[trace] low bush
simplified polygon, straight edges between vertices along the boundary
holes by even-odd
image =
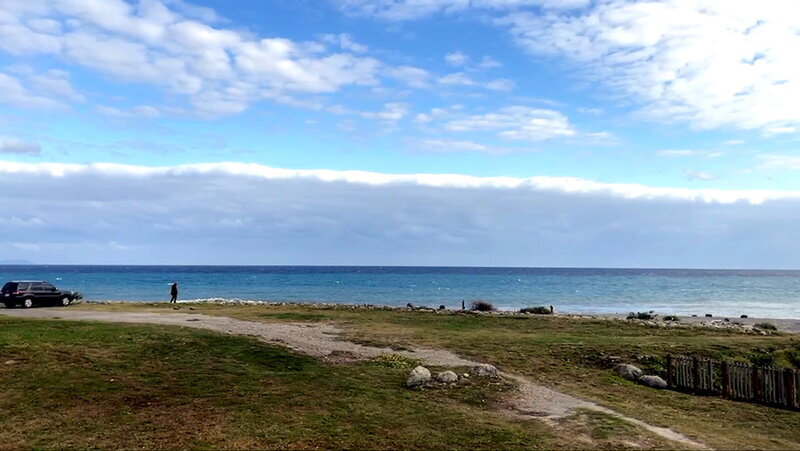
[[[630,319],[647,320],[651,320],[655,319],[656,315],[652,312],[630,312],[627,317],[627,319],[632,320]]]
[[[421,364],[422,360],[404,356],[397,354],[382,354],[370,360],[370,363],[381,366],[392,368],[398,368],[402,369],[415,367]]]
[[[552,313],[549,307],[543,306],[534,306],[536,307],[531,307],[521,308],[520,313],[544,314],[550,314]]]
[[[495,306],[491,302],[480,300],[476,300],[471,303],[471,309],[476,311],[487,312],[496,310]]]
[[[764,330],[777,331],[777,326],[771,323],[767,322],[761,322],[763,323],[758,323],[754,324],[754,327],[760,329]]]

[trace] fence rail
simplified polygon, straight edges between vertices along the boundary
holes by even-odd
[[[673,389],[690,391],[696,393],[719,395],[729,399],[763,403],[797,409],[800,407],[797,388],[800,383],[800,371],[786,368],[761,367],[739,363],[721,362],[712,360],[668,355],[666,359],[668,386]]]

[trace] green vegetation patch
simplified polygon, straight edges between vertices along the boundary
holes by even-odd
[[[382,354],[370,360],[372,364],[390,368],[409,369],[413,368],[422,363],[422,359],[413,358],[397,354]]]
[[[485,387],[414,391],[403,388],[407,369],[371,363],[331,366],[249,338],[171,327],[26,320],[0,318],[0,379],[0,440],[6,448],[90,447],[95,448],[320,448],[387,449],[550,448],[565,445],[543,423],[515,422],[464,399],[472,396],[492,403],[501,391]],[[401,358],[384,361],[405,362]]]

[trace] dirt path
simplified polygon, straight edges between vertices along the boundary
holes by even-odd
[[[420,359],[427,365],[451,367],[462,366],[473,366],[482,363],[462,358],[448,350],[420,349],[409,351],[395,351],[389,348],[381,348],[357,344],[341,339],[342,330],[330,324],[269,323],[247,321],[220,316],[180,313],[99,312],[63,309],[10,309],[0,310],[0,314],[28,318],[99,321],[122,323],[158,324],[199,328],[230,334],[254,336],[264,341],[280,344],[303,354],[334,361],[349,357],[359,359],[371,358],[383,354],[400,354]],[[519,394],[510,401],[510,408],[515,415],[548,419],[558,419],[569,415],[577,409],[589,409],[609,414],[646,429],[655,434],[690,447],[706,448],[704,445],[672,430],[653,426],[636,419],[628,417],[592,402],[582,400],[535,383],[524,377],[507,373],[500,373],[504,377],[519,384]]]

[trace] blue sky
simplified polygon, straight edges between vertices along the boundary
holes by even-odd
[[[754,2],[593,0],[299,0],[294,1],[150,0],[4,0],[0,6],[0,174],[34,174],[55,191],[77,174],[91,174],[107,183],[100,188],[87,181],[58,207],[85,208],[94,192],[118,183],[135,191],[118,195],[135,202],[142,187],[108,179],[106,174],[162,180],[165,170],[178,180],[195,179],[197,171],[215,175],[209,186],[220,186],[236,175],[252,182],[251,189],[234,193],[218,192],[212,201],[236,203],[227,196],[262,195],[255,189],[275,175],[268,169],[320,170],[287,183],[309,183],[327,193],[320,180],[342,179],[366,189],[399,183],[410,203],[418,189],[445,202],[452,189],[505,190],[499,198],[524,189],[532,203],[550,189],[572,197],[576,182],[615,205],[633,198],[677,204],[676,216],[699,205],[743,205],[734,221],[751,231],[763,251],[734,262],[723,257],[665,258],[593,258],[529,257],[536,244],[512,258],[499,242],[489,264],[631,266],[797,266],[793,261],[771,262],[768,249],[786,249],[783,242],[772,242],[757,225],[769,218],[752,205],[794,204],[800,185],[800,67],[795,63],[800,44],[796,20],[800,7],[792,0]],[[0,219],[4,237],[0,250],[14,259],[25,253],[38,262],[46,252],[35,241],[65,246],[57,258],[66,262],[160,262],[163,255],[133,253],[137,246],[158,247],[168,235],[156,233],[133,244],[130,231],[142,229],[134,220],[99,242],[96,233],[83,236],[38,216],[14,214]],[[280,258],[224,257],[229,263],[336,263],[336,245],[323,258],[296,249]],[[468,256],[477,265],[490,249],[474,255],[449,243],[432,263],[453,264]],[[365,250],[347,263],[423,264],[416,253],[387,260]],[[23,185],[5,185],[7,203],[24,197],[43,206],[50,203],[45,194],[34,198]],[[577,211],[560,212],[557,202],[535,213],[576,225]],[[398,182],[391,174],[440,174],[435,183]],[[342,219],[325,204],[314,204],[305,219]],[[102,223],[115,217],[109,205],[83,214]],[[246,218],[250,211],[206,212],[214,220]],[[88,258],[68,249],[94,244],[101,256]],[[484,230],[486,240],[514,228],[501,224]],[[270,254],[274,242],[237,243]],[[371,182],[351,181],[346,171],[368,171]],[[450,188],[456,175],[477,177],[473,183]],[[187,191],[184,201],[201,209],[201,196]],[[360,209],[377,211],[388,203],[377,198]],[[342,242],[343,249],[365,244],[355,235]],[[322,232],[306,224],[296,226],[308,236]],[[698,234],[697,224],[683,223],[686,234]],[[35,237],[21,232],[40,221]],[[620,219],[626,227],[638,228],[633,217]],[[517,180],[510,189],[494,176]],[[463,214],[485,216],[481,205]],[[550,184],[527,183],[531,177],[545,178]],[[261,169],[241,175],[247,164]],[[452,224],[428,224],[446,231]],[[203,240],[184,242],[189,249]],[[401,227],[390,220],[383,228]]]

